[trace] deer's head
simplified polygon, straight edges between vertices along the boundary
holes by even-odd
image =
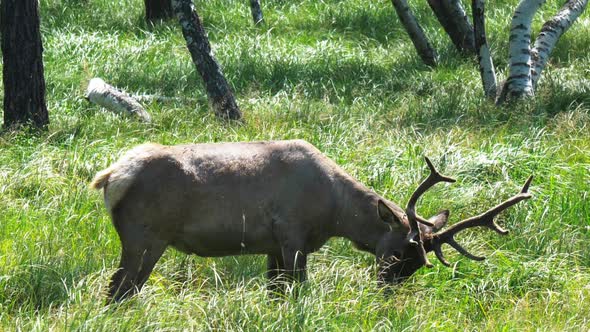
[[[446,243],[463,255],[477,261],[485,260],[485,257],[473,255],[460,245],[453,237],[462,230],[474,227],[486,227],[502,235],[507,235],[508,231],[503,229],[495,223],[494,219],[498,214],[521,201],[532,197],[528,192],[533,176],[530,176],[519,193],[485,212],[479,215],[461,221],[444,230],[440,230],[448,223],[449,211],[445,210],[427,220],[416,213],[416,203],[422,194],[439,182],[455,182],[455,179],[441,175],[435,168],[428,158],[424,158],[430,169],[430,175],[419,186],[412,195],[407,205],[404,216],[394,212],[384,201],[378,201],[378,210],[380,218],[391,226],[391,231],[384,235],[376,247],[375,252],[379,268],[379,281],[389,283],[398,283],[405,280],[423,266],[433,267],[427,257],[427,253],[433,251],[438,259],[446,266],[450,266],[449,262],[444,258],[441,246]]]

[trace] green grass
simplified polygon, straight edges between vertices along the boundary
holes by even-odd
[[[245,124],[228,124],[217,120],[207,109],[206,97],[175,21],[152,27],[143,22],[143,2],[136,0],[46,0],[41,3],[48,104],[52,123],[46,133],[8,132],[0,136],[0,331],[86,330],[90,331],[183,330],[442,330],[589,330],[590,300],[590,18],[586,12],[560,42],[541,81],[535,101],[498,109],[484,100],[475,60],[459,56],[432,16],[425,1],[411,3],[441,56],[441,65],[433,70],[421,64],[388,1],[334,0],[262,0],[267,25],[253,28],[247,1],[227,0],[195,1],[218,58],[244,112]],[[475,214],[516,193],[529,174],[536,175],[531,190],[535,197],[504,213],[498,221],[512,232],[504,238],[484,229],[467,232],[458,240],[471,250],[489,256],[483,263],[472,262],[445,247],[452,269],[436,262],[434,269],[422,269],[406,283],[390,290],[376,287],[374,257],[354,250],[348,241],[336,238],[309,259],[309,281],[302,286],[301,297],[272,300],[265,290],[263,257],[199,258],[168,250],[139,296],[116,306],[104,307],[106,285],[118,262],[119,242],[99,194],[88,189],[89,180],[131,146],[148,141],[170,144],[192,142],[236,141],[305,138],[375,191],[403,205],[426,172],[422,156],[430,156],[443,173],[459,178],[456,184],[434,188],[419,204],[421,214],[430,215],[445,207],[451,209],[451,223]],[[154,123],[144,124],[103,111],[82,98],[86,82],[96,76],[128,91],[181,97],[180,102],[146,104]],[[504,73],[507,61],[508,24],[516,1],[490,1],[488,19],[489,37],[497,67]],[[536,31],[561,3],[551,0],[534,22]]]

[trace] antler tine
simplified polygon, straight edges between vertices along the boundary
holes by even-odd
[[[448,182],[452,183],[456,182],[456,179],[442,175],[437,171],[428,157],[425,157],[425,160],[430,170],[432,175],[437,179],[437,182]]]
[[[533,179],[533,175],[530,175],[526,182],[525,183],[522,189],[521,188],[521,193],[527,193],[529,188],[531,184]]]
[[[434,251],[436,256],[445,266],[450,267],[451,265],[444,257],[442,250],[440,245],[436,246],[435,245],[433,249]]]
[[[505,230],[495,223],[494,219],[498,214],[523,200],[531,198],[533,196],[527,192],[534,176],[530,176],[519,193],[515,195],[480,215],[466,219],[458,223],[439,233],[432,235],[431,240],[432,248],[439,260],[445,265],[450,264],[444,258],[441,247],[443,243],[447,243],[460,253],[470,259],[480,261],[486,258],[482,256],[477,256],[470,253],[455,240],[454,236],[461,231],[469,228],[481,226],[489,228],[502,235],[508,234],[508,230]]]
[[[486,257],[482,256],[477,256],[470,253],[458,243],[456,241],[453,237],[446,242],[450,245],[460,253],[468,258],[476,261],[480,261],[485,260]]]
[[[418,200],[425,192],[439,182],[447,182],[452,183],[456,181],[455,179],[441,175],[436,169],[428,157],[424,158],[430,170],[430,174],[419,186],[412,194],[406,208],[406,214],[407,214],[411,229],[410,237],[411,241],[418,234],[419,230],[417,223],[418,222],[425,224],[431,227],[434,226],[432,223],[417,215],[415,207]]]
[[[525,184],[521,190],[520,193],[514,196],[499,204],[493,208],[487,211],[483,214],[479,216],[465,220],[468,221],[471,219],[476,219],[480,218],[483,225],[493,230],[502,235],[508,234],[508,230],[505,230],[495,223],[494,218],[500,213],[510,207],[518,203],[523,200],[531,198],[532,196],[528,191],[533,178],[533,176],[529,176]],[[476,220],[472,223],[476,224]]]
[[[425,224],[432,227],[433,224],[422,217],[418,216],[416,212],[416,204],[419,198],[428,190],[436,184],[440,182],[449,182],[451,183],[456,181],[455,179],[441,175],[436,169],[428,157],[424,158],[430,170],[430,174],[418,187],[411,196],[406,208],[406,213],[410,228],[410,233],[408,234],[408,238],[411,243],[418,245],[421,258],[423,262],[428,268],[433,266],[428,259],[420,236],[418,236],[418,241],[415,240],[416,236],[420,234],[420,230],[418,224],[418,222]]]
[[[437,183],[442,182],[447,182],[452,183],[457,181],[453,178],[442,175],[437,171],[428,157],[424,157],[427,164],[430,170],[429,176],[424,180],[414,192],[411,197],[408,203],[408,208],[415,207],[415,205],[420,196]]]
[[[442,244],[447,243],[460,253],[470,259],[477,261],[481,261],[486,259],[486,257],[473,255],[464,248],[454,239],[453,235],[446,239],[442,239],[435,234],[431,240],[432,242],[432,249],[439,260],[446,266],[452,266],[444,257],[442,250]]]

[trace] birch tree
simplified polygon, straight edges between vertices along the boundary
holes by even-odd
[[[585,9],[589,0],[579,0],[575,1],[571,0],[566,2],[559,12],[551,19],[544,24],[534,44],[531,54],[532,65],[531,70],[531,77],[533,89],[536,88],[537,83],[542,71],[546,65],[551,52],[560,38],[571,26],[574,22]]]
[[[467,14],[462,5],[460,0],[426,0],[441,25],[455,46],[458,51],[467,54],[474,54],[475,50],[474,31]],[[410,9],[406,0],[392,0],[393,5],[400,20],[424,63],[435,67],[437,60],[437,55],[436,51],[431,45],[418,22]]]
[[[589,0],[567,0],[559,12],[552,18],[544,24],[534,43],[531,48],[531,24],[534,15],[545,2],[545,0],[521,0],[516,9],[511,24],[509,46],[509,71],[507,79],[499,91],[496,103],[501,104],[508,100],[513,100],[533,96],[541,73],[545,66],[552,51],[560,38],[571,26],[587,6]],[[475,25],[476,45],[484,90],[487,96],[493,97],[492,91],[496,90],[496,79],[493,67],[493,63],[486,40],[484,24],[484,0],[473,0],[473,14]]]
[[[40,30],[40,24],[38,0],[2,0],[0,6],[0,24],[2,32],[2,42],[4,97],[4,127],[11,127],[23,124],[31,124],[37,127],[44,127],[48,125],[49,121],[45,97],[45,87],[44,70],[42,56],[43,51]]]
[[[210,44],[205,30],[193,4],[192,0],[172,0],[172,6],[180,23],[184,37],[186,41],[188,50],[197,69],[204,82],[210,105],[218,117],[237,120],[241,118],[241,113],[230,87],[218,63],[213,56]]]
[[[489,98],[495,98],[496,94],[497,84],[495,70],[490,51],[486,38],[485,23],[485,18],[484,14],[485,10],[485,0],[472,0],[472,10],[474,29],[474,41],[478,56],[478,63],[483,84],[484,94]]]

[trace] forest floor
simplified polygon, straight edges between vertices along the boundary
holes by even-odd
[[[254,27],[246,0],[195,1],[217,56],[245,115],[243,124],[219,121],[208,110],[205,94],[176,21],[150,26],[143,21],[143,2],[136,0],[41,0],[42,31],[50,124],[47,132],[4,132],[0,137],[0,331],[86,330],[90,331],[187,330],[334,330],[439,331],[468,330],[579,331],[590,330],[590,15],[585,12],[560,41],[541,80],[535,100],[498,108],[484,98],[475,59],[457,54],[424,1],[411,3],[438,52],[442,63],[434,70],[422,64],[388,1],[336,0],[262,0],[266,24]],[[403,285],[384,289],[376,286],[374,256],[355,250],[346,239],[333,239],[309,260],[309,281],[300,286],[300,296],[273,300],[266,291],[264,256],[200,258],[168,249],[139,296],[114,306],[104,306],[106,286],[119,261],[120,244],[99,193],[87,187],[94,174],[116,160],[124,151],[142,142],[176,143],[294,139],[308,140],[368,187],[402,206],[427,172],[422,156],[429,156],[444,174],[458,178],[455,184],[436,187],[421,200],[418,210],[427,217],[444,208],[451,210],[450,224],[481,212],[517,192],[530,173],[535,176],[531,190],[534,197],[505,212],[497,221],[511,232],[504,238],[484,228],[466,232],[458,240],[473,252],[489,257],[485,262],[473,262],[445,247],[451,269],[436,261],[433,269],[422,268]],[[93,76],[129,91],[180,98],[174,102],[145,104],[154,121],[148,124],[106,112],[84,100],[84,89]],[[500,75],[506,72],[509,22],[517,1],[496,0],[487,5],[489,39]],[[534,20],[535,33],[562,3],[550,0]]]

